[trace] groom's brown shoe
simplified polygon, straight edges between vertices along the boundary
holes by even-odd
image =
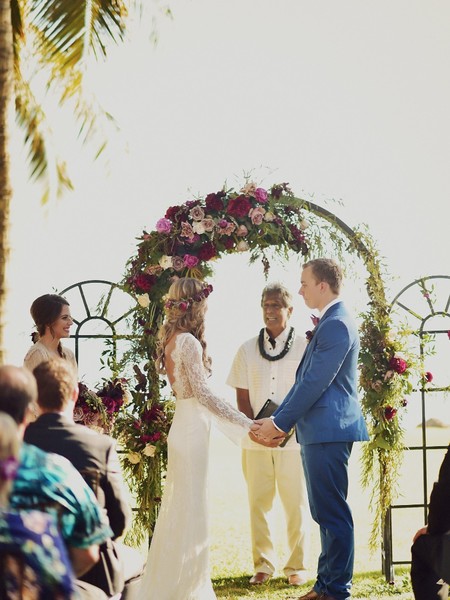
[[[297,600],[322,600],[323,594],[321,594],[317,593],[314,589],[311,589],[310,591],[303,595],[298,598]]]
[[[266,582],[270,579],[271,575],[267,573],[262,572],[258,572],[250,578],[249,583],[253,585],[258,585],[262,584]]]

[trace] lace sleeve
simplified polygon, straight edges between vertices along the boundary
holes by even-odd
[[[193,394],[198,400],[203,405],[221,421],[229,422],[239,426],[248,432],[253,422],[242,413],[223,400],[214,395],[207,385],[206,380],[205,369],[202,360],[202,355],[201,346],[197,339],[191,335],[186,335],[181,342],[180,347],[180,358],[190,386]]]

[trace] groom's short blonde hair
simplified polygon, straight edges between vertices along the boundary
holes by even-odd
[[[329,284],[331,291],[335,294],[339,294],[340,292],[343,276],[342,270],[339,264],[332,259],[326,258],[320,258],[316,259],[313,259],[307,262],[303,265],[303,269],[310,267],[317,282],[325,282]]]

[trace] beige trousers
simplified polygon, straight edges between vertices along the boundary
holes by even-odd
[[[269,448],[262,450],[243,450],[242,455],[243,472],[247,483],[249,503],[253,559],[255,571],[273,574],[275,570],[275,554],[268,522],[268,514],[272,507],[277,489],[285,514],[286,520],[288,549],[290,554],[283,569],[284,575],[300,574],[306,570],[308,539],[311,519],[302,464],[299,449],[284,451]]]

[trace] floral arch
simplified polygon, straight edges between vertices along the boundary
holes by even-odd
[[[189,276],[207,280],[213,273],[213,261],[230,253],[250,252],[250,262],[261,260],[265,275],[270,271],[270,258],[277,256],[286,261],[291,251],[307,259],[328,254],[338,258],[348,270],[352,257],[361,260],[367,273],[365,283],[369,299],[367,310],[361,316],[360,386],[362,407],[369,427],[371,441],[365,445],[363,460],[363,482],[367,486],[375,481],[380,483],[373,491],[374,522],[372,536],[373,548],[379,541],[385,514],[396,493],[395,484],[403,450],[401,418],[418,368],[405,346],[403,331],[393,333],[389,306],[385,294],[381,261],[371,236],[364,228],[352,229],[328,210],[295,196],[286,183],[276,184],[267,190],[252,183],[246,183],[240,190],[226,189],[170,207],[151,232],[144,231],[138,239],[137,252],[128,262],[123,288],[137,298],[138,307],[134,315],[133,328],[135,341],[125,359],[134,368],[137,378],[131,410],[116,422],[116,434],[125,450],[123,465],[138,505],[131,541],[140,542],[152,530],[161,498],[161,478],[166,462],[166,438],[171,418],[172,402],[164,400],[163,388],[165,384],[156,373],[154,363],[156,332],[163,319],[163,299],[174,276]]]

